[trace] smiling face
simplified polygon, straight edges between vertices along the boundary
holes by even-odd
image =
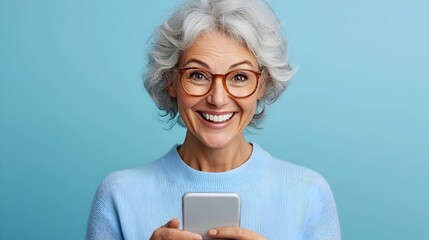
[[[211,91],[207,94],[202,96],[192,96],[186,93],[181,86],[179,75],[169,90],[171,96],[177,98],[178,108],[180,114],[187,128],[187,135],[185,141],[199,142],[210,148],[221,148],[228,145],[232,145],[241,144],[244,139],[242,133],[252,119],[257,107],[257,99],[263,96],[265,87],[261,76],[256,92],[246,98],[236,98],[229,95],[224,88],[221,77],[214,77]],[[178,65],[179,69],[190,68],[197,68],[215,74],[225,74],[232,71],[242,69],[258,71],[258,64],[255,57],[246,46],[244,46],[223,32],[213,31],[200,36],[192,46],[183,52]]]

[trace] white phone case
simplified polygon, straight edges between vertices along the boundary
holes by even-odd
[[[186,193],[183,197],[183,229],[189,231],[197,233],[203,236],[203,239],[211,239],[207,233],[211,228],[229,226],[240,226],[240,198],[238,194],[234,193]]]

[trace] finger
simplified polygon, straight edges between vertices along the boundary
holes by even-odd
[[[201,240],[203,239],[201,235],[187,231],[183,231],[178,229],[172,228],[163,227],[158,229],[152,234],[151,240],[165,240],[163,239],[174,240],[189,239],[192,240]]]
[[[169,228],[165,228],[163,233],[162,234],[162,238],[160,239],[177,240],[189,239],[194,240],[201,240],[203,239],[201,235],[187,231],[183,231],[176,229]]]
[[[210,229],[208,233],[212,238],[219,239],[228,239],[247,240],[261,240],[265,239],[260,235],[254,232],[238,227],[222,227],[220,228],[216,228]]]
[[[170,228],[174,228],[178,229],[180,225],[180,221],[176,218],[174,218],[168,222],[165,226],[165,227]]]
[[[208,232],[211,237],[218,238],[222,238],[241,239],[245,239],[243,238],[242,238],[244,234],[241,231],[239,227],[221,227],[223,228],[218,228],[210,229],[209,232]]]

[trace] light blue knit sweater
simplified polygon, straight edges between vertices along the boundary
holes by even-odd
[[[192,169],[182,161],[175,146],[163,157],[141,168],[115,172],[107,176],[101,184],[96,193],[90,213],[87,230],[87,239],[108,240],[113,239],[142,240],[149,239],[154,230],[163,225],[174,217],[182,219],[181,199],[183,194],[187,192],[234,192],[239,194],[241,198],[241,227],[257,232],[271,240],[302,240],[340,240],[340,228],[334,199],[328,184],[320,175],[311,170],[276,159],[262,149],[257,144],[253,144],[253,151],[249,160],[240,167],[230,171],[219,173],[202,172]]]

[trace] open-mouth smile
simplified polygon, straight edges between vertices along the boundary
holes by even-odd
[[[208,121],[216,123],[220,123],[225,122],[231,119],[234,114],[235,113],[230,113],[218,115],[215,115],[207,113],[202,112],[200,113],[203,118]]]

